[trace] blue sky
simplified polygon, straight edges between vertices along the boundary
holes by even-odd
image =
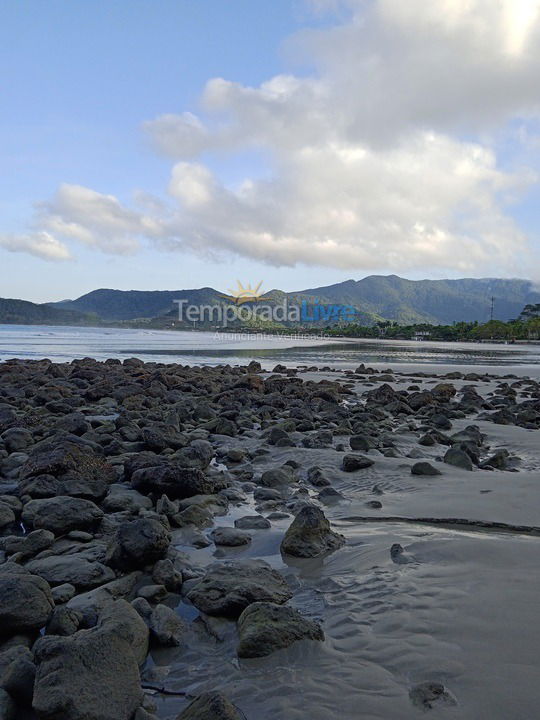
[[[450,32],[439,24],[427,28],[417,0],[411,0],[409,15],[389,0],[338,3],[273,0],[147,0],[74,2],[70,0],[0,0],[0,67],[3,99],[0,120],[0,295],[42,301],[74,297],[95,288],[177,289],[210,285],[223,289],[238,279],[290,290],[327,284],[376,272],[394,272],[410,277],[526,273],[532,262],[514,263],[516,257],[536,251],[538,142],[535,89],[529,79],[537,68],[537,17],[528,15],[508,42],[521,42],[513,57],[495,57],[494,72],[506,63],[520,66],[500,82],[521,88],[514,100],[488,76],[476,50],[470,56],[472,82],[456,100],[462,112],[443,117],[426,100],[433,92],[419,69],[414,47],[424,42],[427,63],[440,31],[448,58],[462,54]],[[485,6],[479,0],[469,13],[458,18],[464,38]],[[113,196],[113,215],[122,215],[121,228],[106,218],[95,219]],[[493,32],[507,33],[508,16],[485,18]],[[170,114],[180,143],[170,139],[157,119]],[[406,64],[411,90],[400,98],[400,67]],[[397,33],[404,60],[394,61],[388,39]],[[366,71],[366,59],[376,56],[385,73]],[[228,82],[204,94],[205,84],[214,77]],[[44,259],[43,232],[55,247]],[[174,191],[169,184],[174,167],[178,178]],[[59,187],[67,186],[66,197],[57,197]],[[79,187],[97,195],[82,197]],[[453,250],[465,258],[457,263]]]

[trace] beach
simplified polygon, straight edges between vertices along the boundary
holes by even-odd
[[[316,361],[308,367],[245,365],[194,366],[129,359],[99,362],[90,358],[54,363],[49,360],[14,360],[0,364],[0,551],[0,588],[26,583],[47,605],[2,618],[1,660],[9,650],[3,673],[24,657],[26,674],[36,673],[32,690],[5,692],[21,717],[84,717],[85,702],[136,709],[138,718],[194,717],[189,704],[209,702],[207,693],[222,693],[223,717],[392,719],[439,718],[523,720],[536,716],[535,688],[540,679],[537,651],[540,635],[535,620],[538,591],[540,383],[504,366],[413,370],[406,364],[330,368]],[[110,683],[91,658],[123,652],[116,679]],[[80,702],[72,696],[73,673],[86,689]],[[70,661],[83,657],[84,664],[71,672]]]

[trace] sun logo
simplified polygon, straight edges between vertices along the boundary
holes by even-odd
[[[244,287],[242,283],[237,279],[237,290],[228,289],[229,295],[221,295],[225,298],[234,302],[238,305],[247,302],[256,302],[260,300],[263,294],[261,290],[262,285],[262,281],[259,282],[257,286],[253,288],[250,283]]]

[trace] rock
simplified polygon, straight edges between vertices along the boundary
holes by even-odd
[[[354,435],[350,437],[350,446],[352,450],[356,451],[367,452],[373,447],[373,443],[367,436],[363,435]]]
[[[57,586],[52,589],[52,594],[55,604],[67,603],[76,593],[76,589],[72,584],[67,583]]]
[[[432,395],[440,402],[449,402],[456,394],[456,388],[452,384],[448,383],[440,383],[435,385],[431,390]]]
[[[15,716],[17,708],[13,699],[6,691],[0,688],[0,716],[1,720],[15,720]]]
[[[200,439],[195,439],[190,445],[175,453],[175,461],[183,467],[196,468],[203,470],[209,466],[215,456],[214,448],[211,443],[206,440]]]
[[[370,458],[364,456],[348,454],[343,457],[342,466],[343,471],[348,472],[353,472],[358,470],[367,468],[373,465],[374,461]]]
[[[316,557],[333,551],[344,545],[345,541],[343,536],[331,530],[330,524],[321,509],[314,506],[305,506],[298,514],[288,529],[281,544],[281,553],[303,558]]]
[[[237,649],[238,656],[242,658],[267,656],[276,650],[285,648],[297,641],[304,639],[324,641],[324,634],[319,624],[305,618],[295,609],[287,606],[264,602],[258,602],[250,605],[243,611],[238,620],[239,642]]]
[[[48,636],[40,639],[34,647],[37,670],[34,693],[33,706],[39,720],[130,720],[143,699],[138,664],[129,641],[112,626],[107,625],[81,631],[70,637]]]
[[[457,701],[446,689],[443,684],[435,682],[425,682],[412,688],[409,693],[409,697],[414,705],[423,709],[424,711],[432,709],[435,707],[441,707],[445,705],[449,706],[453,706],[457,705]]]
[[[235,547],[249,544],[251,541],[250,535],[241,530],[229,527],[216,527],[210,534],[210,536],[215,545]]]
[[[344,499],[343,495],[331,487],[324,487],[318,494],[318,499],[325,504],[329,504],[337,502]]]
[[[109,492],[102,502],[102,507],[108,512],[122,512],[124,511],[136,514],[142,509],[152,509],[153,505],[152,500],[132,488],[119,484],[112,484],[109,488]]]
[[[32,575],[27,571],[9,562],[0,566],[0,635],[7,634],[11,635],[39,630],[44,627],[54,607],[54,603],[49,585],[43,578]]]
[[[173,524],[179,527],[185,527],[191,525],[193,525],[199,528],[210,527],[213,523],[213,514],[208,508],[196,505],[192,505],[177,513],[172,519]]]
[[[114,633],[116,635],[121,637],[128,642],[135,658],[138,664],[141,665],[145,662],[149,646],[149,632],[146,624],[139,614],[131,604],[122,599],[119,599],[106,604],[99,617],[99,626]]]
[[[154,583],[162,585],[170,592],[180,592],[183,582],[182,572],[176,570],[171,560],[167,559],[161,559],[154,566],[152,574],[152,579]]]
[[[276,489],[272,488],[260,487],[254,488],[253,496],[256,501],[278,501],[282,499],[282,495],[280,491]]]
[[[181,713],[177,716],[176,720],[246,720],[245,715],[220,692],[210,692],[199,696]]]
[[[81,614],[65,606],[55,608],[46,626],[46,635],[71,636],[78,630],[82,620]]]
[[[205,575],[190,591],[186,597],[201,611],[209,615],[215,615],[237,618],[244,609],[253,602],[264,601],[282,604],[291,598],[292,594],[285,580],[281,574],[271,568],[266,562],[250,560],[242,562],[226,562],[214,564],[208,567]]]
[[[154,467],[148,467],[137,470],[133,473],[131,480],[133,488],[144,494],[155,493],[160,496],[165,494],[171,499],[183,499],[198,495],[208,495],[216,493],[226,485],[223,477],[208,477],[198,468],[181,467],[177,465],[167,464]]]
[[[63,440],[61,443],[50,442],[35,449],[21,469],[21,493],[37,498],[68,496],[99,500],[105,496],[109,486],[115,479],[116,475],[114,469],[102,457],[86,446]]]
[[[288,432],[282,428],[275,425],[270,431],[268,435],[268,441],[270,445],[276,445],[281,447],[286,446],[294,446],[294,443]]]
[[[508,450],[504,449],[500,449],[490,456],[480,464],[480,468],[485,469],[483,468],[489,467],[502,470],[506,469],[508,465],[508,460],[510,456]]]
[[[3,502],[0,502],[0,530],[14,524],[16,519],[15,514],[9,505]]]
[[[422,408],[435,403],[436,399],[434,395],[429,391],[412,392],[407,398],[407,403],[412,409],[416,411]]]
[[[167,590],[164,585],[156,584],[148,584],[140,588],[137,593],[139,597],[147,601],[147,602],[155,604],[160,602],[167,597]]]
[[[33,444],[33,437],[31,432],[24,428],[12,427],[2,433],[1,438],[8,453],[18,452],[24,450]]]
[[[58,556],[52,555],[47,557],[35,559],[27,563],[25,567],[31,572],[42,577],[51,585],[60,585],[68,583],[81,590],[88,590],[111,581],[115,579],[115,574],[113,570],[99,562],[91,561],[75,554]]]
[[[403,547],[398,543],[394,543],[391,547],[390,551],[390,555],[393,562],[397,564],[406,564],[416,562],[415,558],[409,553],[405,551]]]
[[[241,518],[236,519],[234,523],[235,527],[241,529],[267,529],[271,527],[271,523],[265,518],[261,515],[255,515],[251,516],[245,516]]]
[[[416,463],[411,466],[411,474],[415,475],[424,476],[433,476],[442,475],[441,471],[430,463],[426,461],[422,461]]]
[[[226,457],[230,462],[237,463],[241,462],[245,459],[246,455],[246,451],[242,448],[229,448],[226,453]]]
[[[366,502],[366,506],[373,509],[381,509],[383,506],[381,502],[377,500],[371,500]]]
[[[80,612],[83,617],[83,622],[86,627],[94,626],[97,622],[100,614],[104,609],[112,600],[123,599],[132,596],[136,584],[140,579],[141,573],[135,572],[130,574],[82,594],[77,595],[69,600],[67,604],[70,608]]]
[[[294,471],[290,466],[284,465],[283,467],[268,470],[263,473],[260,480],[261,485],[267,488],[278,488],[289,484],[294,481]]]
[[[472,471],[473,469],[473,464],[471,458],[465,451],[455,447],[449,448],[444,457],[444,462],[465,470]]]
[[[178,616],[176,612],[167,606],[159,603],[152,611],[148,621],[152,639],[156,641],[159,645],[167,647],[173,647],[181,645],[186,632],[186,627],[184,621]]]
[[[314,466],[309,468],[307,474],[307,478],[310,483],[316,487],[326,487],[331,485],[330,481],[323,470],[319,466]]]
[[[141,518],[130,522],[123,523],[118,529],[116,538],[108,552],[108,558],[111,565],[123,569],[136,569],[150,565],[165,557],[171,541],[171,535],[161,522],[152,518]]]
[[[33,689],[35,677],[35,667],[32,652],[24,646],[18,645],[10,648],[0,653],[0,687],[6,692],[19,704],[25,706],[31,705],[33,693]],[[0,718],[4,718],[3,717],[0,711]]]
[[[48,530],[40,529],[31,532],[27,535],[23,537],[19,536],[10,536],[0,539],[0,547],[5,551],[7,555],[18,554],[20,561],[24,562],[27,559],[32,557],[38,553],[51,547],[54,542],[55,537],[53,533]]]
[[[96,527],[103,517],[104,512],[91,501],[67,496],[61,496],[52,498],[32,500],[23,507],[22,520],[36,529],[45,529],[51,531],[57,536],[65,534],[73,530],[90,530]]]

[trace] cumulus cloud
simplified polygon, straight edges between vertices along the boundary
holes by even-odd
[[[145,123],[144,129],[158,150],[173,162],[166,200],[144,196],[144,203],[127,208],[114,197],[73,185],[63,185],[55,197],[41,208],[38,226],[53,237],[72,240],[112,253],[135,253],[144,240],[162,248],[208,253],[229,252],[276,265],[313,264],[355,270],[432,268],[483,274],[523,272],[530,260],[530,243],[511,215],[510,201],[538,179],[533,167],[511,172],[500,168],[496,147],[486,143],[487,131],[502,129],[517,117],[523,124],[540,113],[537,79],[540,72],[540,0],[311,0],[318,10],[347,8],[346,18],[330,28],[300,32],[289,45],[312,66],[311,75],[282,74],[254,88],[220,78],[210,79],[201,93],[200,117],[190,112],[162,115]],[[204,162],[214,154],[243,152],[260,148],[269,165],[265,180],[248,175],[238,187],[228,187]]]
[[[58,190],[54,198],[41,206],[41,224],[48,232],[73,239],[107,253],[125,255],[135,253],[140,247],[140,238],[147,236],[151,237],[159,235],[160,221],[123,207],[115,196],[102,194],[82,186],[63,184]]]
[[[22,252],[30,254],[45,260],[54,261],[59,261],[68,260],[72,258],[70,251],[63,243],[49,233],[44,231],[40,231],[26,234],[0,234],[0,247],[12,252]]]

